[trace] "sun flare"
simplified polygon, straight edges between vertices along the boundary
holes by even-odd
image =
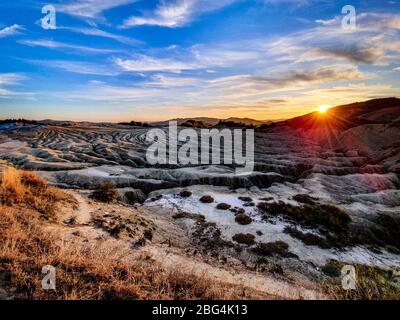
[[[329,105],[320,105],[318,110],[319,110],[320,113],[324,113],[329,109],[332,107]]]

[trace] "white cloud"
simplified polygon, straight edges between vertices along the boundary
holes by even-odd
[[[0,73],[0,86],[7,86],[16,85],[20,83],[21,81],[26,79],[26,76],[20,74],[14,73]]]
[[[17,92],[9,90],[2,87],[15,86],[20,85],[20,82],[26,80],[27,78],[25,75],[16,73],[0,73],[0,97],[3,98],[7,98],[11,96],[20,96],[24,97],[33,96],[34,94],[35,93],[23,92]]]
[[[232,67],[232,66],[254,61],[262,57],[260,52],[249,50],[244,50],[226,47],[196,45],[185,49],[178,47],[171,47],[155,50],[156,56],[138,55],[133,58],[124,59],[118,58],[113,61],[123,70],[133,72],[168,72],[179,73],[186,70],[195,70],[206,69],[205,72],[210,73],[210,68]]]
[[[124,71],[137,72],[161,72],[159,71],[168,72],[173,72],[178,73],[184,70],[192,70],[200,67],[194,63],[187,62],[181,61],[175,59],[163,58],[156,58],[148,56],[142,55],[134,59],[121,59],[119,58],[115,59],[115,63]]]
[[[86,28],[66,27],[62,27],[58,29],[63,29],[78,33],[84,34],[85,35],[102,37],[112,39],[119,42],[130,45],[139,45],[143,43],[141,41],[124,36],[108,32],[95,28]]]
[[[103,12],[120,6],[125,5],[136,2],[138,0],[75,0],[68,3],[57,5],[56,10],[71,15],[86,18],[100,18]]]
[[[146,14],[140,17],[136,16],[133,16],[124,21],[123,27],[130,27],[146,25],[168,27],[172,28],[181,27],[190,23],[198,16],[210,12],[215,11],[232,4],[238,0],[182,0],[166,1],[160,0],[153,14]]]
[[[116,76],[120,73],[111,66],[106,64],[101,65],[99,64],[79,61],[57,60],[26,60],[27,62],[38,65],[46,67],[60,69],[69,72],[81,74],[85,74],[107,76]]]
[[[118,52],[117,50],[103,49],[84,46],[69,44],[61,42],[59,42],[51,40],[22,40],[17,42],[20,43],[24,45],[36,47],[36,46],[49,48],[54,49],[70,49],[76,51],[94,54],[108,54]]]
[[[205,81],[198,78],[190,77],[180,77],[174,76],[176,77],[167,76],[160,74],[158,75],[154,75],[151,79],[151,81],[147,82],[146,85],[161,87],[171,88],[174,87],[179,87],[196,86],[200,85],[205,82]]]
[[[331,20],[319,21],[317,27],[304,30],[282,37],[275,41],[266,44],[265,48],[270,54],[275,56],[279,61],[289,63],[300,63],[316,61],[328,61],[343,60],[355,63],[378,65],[385,65],[399,61],[400,51],[400,41],[398,35],[400,15],[396,14],[364,13],[358,16],[356,29],[350,32],[341,28],[341,17],[339,16]]]
[[[0,30],[0,38],[2,38],[10,36],[17,35],[21,33],[21,32],[19,31],[24,29],[21,25],[15,24],[11,25],[13,26],[6,27]]]

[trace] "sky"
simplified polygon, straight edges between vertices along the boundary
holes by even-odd
[[[15,0],[0,2],[0,118],[16,118],[97,121],[152,121],[183,117],[246,117],[262,120],[284,119],[314,111],[321,105],[337,105],[381,97],[400,96],[400,0],[349,0],[343,1],[321,0],[98,0],[36,1]],[[51,4],[55,9],[55,29],[43,28],[48,22],[41,8]],[[341,9],[347,5],[353,6],[356,13],[355,27],[342,26],[349,14]]]

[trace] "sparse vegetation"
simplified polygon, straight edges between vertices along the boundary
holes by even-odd
[[[285,227],[284,232],[285,233],[289,234],[293,237],[300,240],[306,245],[313,246],[311,245],[318,246],[325,249],[330,248],[328,241],[323,238],[318,236],[311,233],[304,233],[297,229],[292,227]]]
[[[375,243],[384,247],[389,251],[396,254],[400,254],[400,218],[397,217],[395,218],[388,215],[380,214],[375,220],[377,227],[371,228],[376,240]]]
[[[185,127],[194,128],[205,128],[203,129],[211,128],[212,126],[202,121],[198,121],[193,119],[189,119],[182,123],[181,126]]]
[[[49,186],[34,174],[8,169],[2,175],[0,187],[1,202],[0,207],[0,272],[2,276],[2,287],[10,290],[15,299],[64,299],[68,300],[89,299],[241,299],[243,289],[211,280],[204,276],[198,276],[178,271],[166,271],[148,256],[144,255],[134,260],[125,258],[132,251],[113,242],[99,242],[94,249],[63,241],[57,233],[48,229],[48,223],[42,220],[50,213],[57,214],[53,211],[38,212],[41,206],[32,201],[31,195],[42,201],[57,202],[66,200],[66,204],[74,204],[64,192]],[[57,290],[43,290],[41,284],[42,277],[41,270],[44,265],[52,265],[56,267],[57,277]],[[146,228],[143,235],[147,239],[152,238],[152,228]],[[33,184],[39,188],[32,188]]]
[[[199,223],[204,223],[205,221],[205,217],[202,215],[185,212],[181,212],[183,211],[177,213],[172,216],[175,219],[192,219],[198,222]]]
[[[263,202],[259,203],[257,207],[265,214],[274,216],[283,215],[288,219],[307,227],[319,228],[324,227],[332,231],[341,231],[347,227],[351,220],[348,214],[341,209],[333,205],[325,204],[319,204],[296,206],[279,201],[280,202],[269,203]]]
[[[254,207],[255,205],[255,203],[253,202],[247,202],[242,205],[245,207]]]
[[[246,244],[244,245],[250,246],[255,244],[255,236],[251,234],[245,234],[239,233],[241,234],[235,234],[232,238],[232,240],[237,242],[241,244]]]
[[[113,183],[109,182],[101,182],[94,187],[94,190],[91,195],[91,198],[98,201],[108,203],[115,201],[118,197],[118,192],[115,185]]]
[[[184,198],[190,197],[192,194],[192,192],[188,190],[182,190],[179,195]]]
[[[335,260],[329,260],[321,269],[322,272],[330,277],[339,277],[341,274],[341,269],[343,266],[344,265]]]
[[[319,199],[310,196],[306,194],[298,194],[293,197],[293,200],[297,201],[297,202],[310,205],[314,205],[316,200],[318,200]]]
[[[254,200],[250,197],[238,197],[238,199],[244,202],[251,202]]]
[[[216,207],[217,209],[222,210],[227,210],[231,208],[231,205],[224,203],[219,203]]]
[[[263,201],[271,201],[275,199],[272,197],[263,197],[258,200]]]
[[[214,198],[213,197],[208,195],[206,195],[202,196],[199,200],[200,202],[205,203],[212,203],[214,202]]]
[[[125,192],[124,196],[124,200],[129,204],[133,205],[137,203],[139,203],[141,204],[145,202],[146,198],[145,194],[141,191],[140,190],[136,190],[134,191],[129,191]]]
[[[129,121],[131,122],[121,122],[117,124],[129,126],[144,127],[150,127],[152,126],[147,123],[134,121]]]
[[[36,125],[39,123],[35,120],[19,119],[6,119],[4,120],[0,120],[0,125],[3,124],[7,124],[20,123],[30,125]]]
[[[233,245],[232,241],[227,241],[222,238],[221,230],[217,227],[216,223],[201,221],[196,225],[196,231],[193,234],[194,238],[209,254],[210,250],[217,253],[221,248],[228,247],[232,247]]]
[[[252,250],[255,254],[263,256],[272,256],[291,257],[295,257],[295,255],[289,252],[288,248],[289,248],[288,244],[282,241],[275,241],[277,242],[262,243],[258,243],[256,247]]]
[[[179,272],[167,272],[148,258],[144,256],[138,260],[130,262],[120,258],[128,254],[118,247],[111,248],[109,244],[100,245],[94,250],[88,250],[61,242],[56,236],[49,233],[42,228],[37,212],[27,209],[6,208],[2,207],[0,218],[0,240],[3,245],[0,247],[1,273],[8,274],[9,280],[2,283],[15,290],[13,294],[19,299],[65,299],[69,300],[86,299],[226,299],[233,298],[240,299],[241,291],[207,279],[207,278]],[[43,290],[41,286],[42,275],[40,271],[44,265],[55,265],[57,272],[57,290]]]
[[[246,214],[245,213],[241,213],[236,215],[235,220],[236,222],[242,225],[247,225],[251,223],[252,222],[252,218]]]

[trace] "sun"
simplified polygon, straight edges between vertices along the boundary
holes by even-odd
[[[320,105],[318,110],[319,110],[320,113],[324,113],[329,109],[332,107],[329,105]]]

